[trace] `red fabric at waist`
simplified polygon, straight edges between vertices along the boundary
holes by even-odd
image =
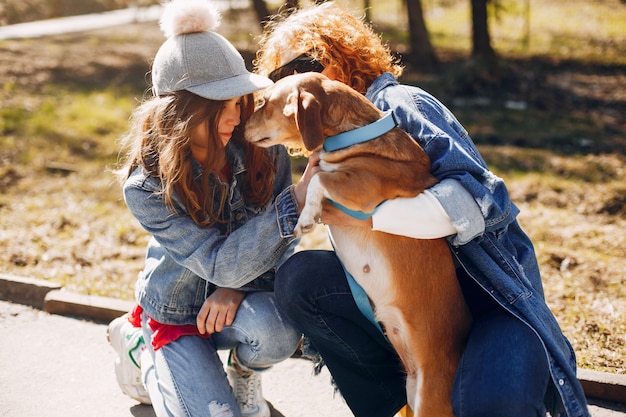
[[[210,338],[210,333],[200,334],[196,326],[194,325],[171,325],[159,323],[148,316],[147,322],[153,333],[151,343],[155,351],[182,336],[191,335],[197,335],[204,338]],[[128,320],[135,327],[141,327],[141,315],[143,311],[142,307],[137,304],[134,309],[130,312]]]

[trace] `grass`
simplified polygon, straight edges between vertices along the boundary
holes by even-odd
[[[624,121],[614,113],[623,107],[626,9],[616,0],[595,1],[592,7],[578,1],[531,1],[531,40],[524,46],[521,10],[504,11],[493,27],[494,45],[517,74],[512,88],[498,90],[496,95],[458,95],[451,91],[446,77],[407,71],[408,81],[422,85],[444,99],[474,138],[491,168],[506,180],[514,202],[521,208],[520,223],[535,242],[548,302],[576,350],[580,367],[626,374],[626,340],[626,260],[626,192]],[[109,170],[117,159],[119,137],[127,127],[129,114],[145,92],[145,75],[154,52],[163,39],[153,25],[139,25],[128,28],[32,40],[0,42],[0,175],[0,268],[2,272],[51,280],[80,293],[132,299],[136,275],[141,269],[148,237],[125,207],[118,186]],[[465,1],[427,1],[428,25],[437,49],[443,58],[468,54],[468,19]],[[393,2],[373,2],[372,16],[380,27],[393,22],[402,31],[403,20],[395,15]],[[226,29],[235,22],[238,42],[244,43],[254,25],[240,16],[226,17]],[[302,248],[331,248],[323,228],[303,239]],[[527,103],[523,108],[510,108],[503,104],[510,98]],[[294,176],[302,170],[302,160],[294,160]],[[565,68],[550,65],[555,61],[568,61]],[[581,16],[584,7],[584,23],[570,24]],[[506,0],[502,6],[509,9],[516,3]]]
[[[127,128],[129,115],[135,103],[135,92],[115,88],[100,90],[76,90],[49,84],[42,95],[22,95],[26,100],[2,109],[1,155],[13,163],[0,165],[0,229],[3,233],[0,244],[8,258],[3,261],[3,270],[7,272],[53,280],[72,290],[88,294],[103,295],[128,299],[132,297],[132,289],[139,263],[129,267],[129,263],[142,257],[146,238],[136,222],[124,207],[118,187],[108,170],[117,160],[119,135]],[[23,233],[25,225],[29,233]]]
[[[536,0],[521,1],[507,0],[499,0],[497,8],[491,8],[489,21],[493,47],[502,55],[549,56],[553,59],[581,59],[619,65],[626,64],[625,44],[626,36],[625,26],[626,18],[626,10],[619,0],[598,0],[591,2],[583,0],[554,0],[550,1]],[[423,3],[427,14],[427,24],[436,47],[448,50],[468,51],[470,47],[471,31],[469,2],[458,0],[445,1],[427,0]]]
[[[26,103],[1,109],[2,123],[0,129],[4,134],[4,147],[18,154],[21,163],[28,164],[35,162],[39,159],[62,161],[66,163],[80,163],[85,160],[90,162],[95,160],[110,161],[116,156],[117,151],[115,141],[127,127],[128,116],[133,107],[132,93],[114,89],[98,91],[72,91],[62,86],[48,85],[40,96],[34,97]],[[15,140],[18,138],[26,138],[26,140]]]

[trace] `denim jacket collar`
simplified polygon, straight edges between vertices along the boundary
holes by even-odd
[[[398,81],[394,75],[388,72],[384,73],[376,79],[374,81],[367,90],[365,94],[366,98],[371,101],[385,88],[389,86],[398,84]]]

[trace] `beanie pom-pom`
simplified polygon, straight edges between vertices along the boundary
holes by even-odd
[[[220,24],[221,20],[221,16],[219,12],[212,3],[206,0],[173,0],[165,4],[163,12],[160,21],[160,27],[167,38],[190,33],[205,32],[214,31]]]

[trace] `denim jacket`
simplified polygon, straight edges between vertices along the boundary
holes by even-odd
[[[199,228],[187,213],[178,196],[174,195],[175,214],[165,205],[160,193],[162,189],[159,179],[149,175],[141,168],[135,169],[125,183],[123,189],[125,201],[129,209],[145,230],[151,234],[147,250],[144,269],[139,275],[136,288],[136,298],[147,314],[158,322],[169,324],[195,324],[197,314],[208,295],[217,287],[237,288],[248,291],[273,289],[274,272],[279,263],[292,253],[296,242],[293,233],[299,211],[291,183],[291,166],[290,159],[284,147],[278,146],[268,149],[276,159],[276,170],[273,197],[264,207],[258,208],[244,202],[240,181],[246,169],[244,149],[237,141],[231,140],[226,147],[227,157],[232,169],[232,178],[228,187],[226,214],[231,220],[224,224],[217,224],[209,228]],[[202,171],[202,166],[194,160],[193,174],[199,182]],[[212,172],[209,179],[210,184],[222,180]]]
[[[504,182],[490,171],[466,131],[447,108],[431,95],[419,88],[400,84],[392,74],[386,73],[375,80],[366,93],[366,97],[382,111],[393,109],[401,128],[407,131],[423,148],[430,158],[433,174],[441,182],[430,189],[449,216],[458,233],[447,239],[458,264],[500,305],[531,328],[541,340],[549,362],[552,382],[546,400],[546,406],[553,417],[589,417],[585,395],[576,376],[576,364],[574,352],[545,301],[539,269],[532,243],[517,223],[518,208],[511,202]]]

